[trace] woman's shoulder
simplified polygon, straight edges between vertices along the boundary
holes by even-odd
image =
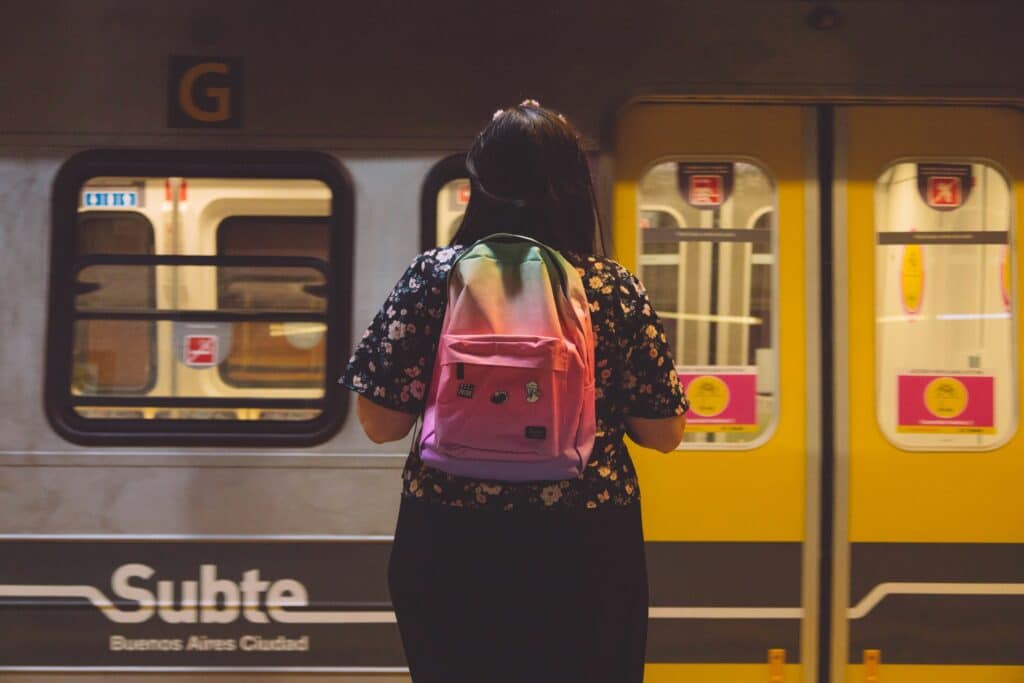
[[[570,252],[566,254],[568,260],[575,266],[585,285],[588,289],[600,290],[606,294],[610,293],[609,288],[618,288],[620,295],[631,297],[643,293],[643,289],[638,278],[627,268],[615,260],[607,256],[574,254]]]
[[[435,271],[446,272],[451,269],[451,267],[459,253],[466,248],[461,245],[454,245],[450,246],[440,246],[425,250],[417,255],[413,260],[409,269],[417,269],[424,273]]]
[[[568,251],[562,253],[568,261],[584,274],[591,273],[591,272],[609,276],[623,276],[630,277],[631,273],[622,265],[610,257],[598,255],[584,255]]]

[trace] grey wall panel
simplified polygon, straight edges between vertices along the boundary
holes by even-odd
[[[65,155],[39,152],[0,155],[0,275],[3,284],[0,288],[0,328],[4,336],[0,351],[0,451],[8,449],[35,449],[52,444],[51,433],[43,412],[43,378],[47,307],[50,230],[50,213],[49,204],[53,179]]]
[[[306,469],[181,467],[22,467],[0,468],[0,534],[355,534],[392,535],[400,491],[400,475],[398,469]]]
[[[45,0],[11,5],[0,28],[0,70],[8,97],[0,113],[0,129],[15,132],[134,134],[160,132],[180,141],[195,132],[167,129],[167,58],[171,55],[232,55],[245,59],[245,130],[261,134],[301,131],[305,135],[401,139],[471,136],[495,108],[530,96],[565,109],[593,136],[615,105],[634,94],[669,93],[923,94],[1021,96],[1024,88],[1014,67],[1024,59],[1024,45],[1016,35],[1024,10],[1016,0],[955,1],[911,0],[878,1],[854,0],[836,3],[842,25],[833,31],[816,31],[805,20],[814,5],[804,0],[645,1],[602,5],[566,0],[530,7],[512,3],[300,3],[282,15],[279,3],[263,0],[195,0],[143,5],[114,0]]]

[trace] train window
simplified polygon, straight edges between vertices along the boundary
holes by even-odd
[[[318,322],[255,322],[239,326],[225,360],[219,367],[221,378],[229,385],[243,387],[280,387],[309,388],[323,385],[325,350],[325,326]],[[310,268],[283,268],[239,269],[219,268],[217,272],[217,296],[219,309],[266,308],[323,313],[326,282],[321,272]],[[236,216],[223,220],[217,230],[217,254],[231,256],[257,256],[271,254],[312,258],[326,264],[328,249],[328,225],[325,218],[289,216]],[[275,411],[276,419],[286,419]]]
[[[438,246],[449,244],[460,225],[469,200],[470,187],[464,154],[448,156],[433,167],[424,182],[421,199],[421,249],[426,250]]]
[[[151,387],[155,377],[155,329],[152,321],[138,320],[79,320],[74,336],[72,383],[76,391],[96,393],[144,393]],[[76,249],[79,259],[94,254],[152,254],[154,246],[154,227],[146,216],[135,211],[112,211],[99,209],[81,212],[77,226]],[[95,268],[83,274],[78,299],[84,308],[99,308],[129,304],[144,308],[152,305],[155,292],[155,281],[145,273],[124,273],[112,268],[104,270]],[[137,340],[135,344],[119,353],[125,338]]]
[[[470,189],[469,179],[456,179],[445,184],[440,190],[437,201],[436,244],[441,245],[448,244],[460,226],[469,201]]]
[[[1015,339],[1011,237],[1012,195],[1006,177],[991,164],[968,160],[944,161],[906,160],[891,164],[880,176],[875,187],[876,245],[876,355],[877,417],[882,432],[893,445],[910,450],[973,450],[993,448],[1008,440],[1016,430],[1018,372]]]
[[[766,169],[749,160],[675,160],[654,165],[640,180],[638,196],[638,273],[664,325],[677,360],[677,369],[692,402],[684,443],[706,448],[753,446],[767,438],[778,414],[776,373],[778,348],[773,312],[778,304],[775,265],[775,186]]]
[[[341,424],[346,396],[332,382],[348,352],[347,309],[350,289],[351,191],[335,162],[316,154],[148,154],[145,161],[128,153],[87,153],[67,162],[57,182],[47,393],[48,413],[58,430],[73,441],[94,443],[184,443],[293,444],[321,442]],[[67,255],[61,244],[75,244]]]

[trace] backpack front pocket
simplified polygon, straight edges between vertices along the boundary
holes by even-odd
[[[559,412],[575,408],[560,405],[560,398],[565,394],[567,351],[563,342],[557,338],[505,335],[452,336],[443,339],[439,354],[440,370],[435,417],[435,443],[440,450],[451,457],[490,460],[536,461],[557,457],[559,442]]]

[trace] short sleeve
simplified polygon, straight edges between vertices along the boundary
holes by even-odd
[[[451,248],[427,252],[416,257],[396,284],[364,334],[339,381],[344,386],[387,408],[418,415],[424,409],[426,392],[433,367],[444,307],[444,281],[454,252]]]
[[[620,286],[623,313],[626,318],[624,327],[629,339],[624,370],[624,384],[627,391],[625,410],[627,415],[644,418],[662,418],[685,414],[689,408],[689,403],[679,380],[671,350],[661,322],[648,297],[644,287],[637,277],[624,270],[625,277]]]

